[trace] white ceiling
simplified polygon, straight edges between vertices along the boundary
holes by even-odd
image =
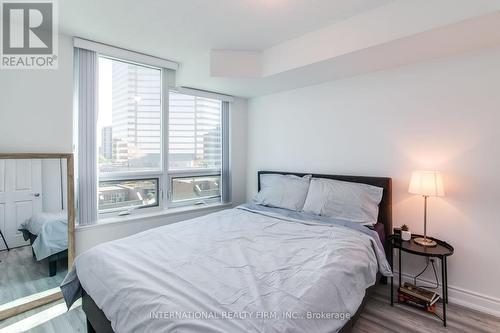
[[[394,18],[395,24],[404,19],[395,14],[407,4],[416,4],[405,0],[158,0],[59,0],[60,31],[64,34],[80,37],[128,49],[179,62],[181,66],[177,78],[180,85],[188,86],[246,97],[255,96],[323,81],[340,77],[328,62],[322,61],[329,71],[322,70],[316,65],[314,71],[308,71],[308,66],[319,62],[311,60],[287,69],[286,73],[260,78],[214,77],[210,76],[210,51],[216,49],[265,52],[277,48],[286,56],[285,51],[303,43],[308,43],[318,49],[316,56],[320,57],[324,43],[312,43],[320,31],[328,39],[331,28],[345,22],[357,22],[357,29],[370,33],[370,25],[365,26],[361,17],[367,16],[372,24],[378,22],[376,13]],[[496,0],[473,0],[479,10],[475,14],[482,14],[496,7],[490,4]],[[434,0],[442,5],[436,9],[438,13],[451,4],[463,3],[470,5],[470,0]],[[455,5],[456,19],[464,19],[470,8],[464,8],[460,14]],[[290,72],[296,72],[302,66],[301,75],[292,75],[294,80],[290,82]],[[440,15],[435,15],[433,25],[439,26]],[[274,59],[280,61],[281,54],[274,52]],[[429,20],[426,15],[417,22]],[[353,74],[359,74],[359,70],[353,70]],[[332,53],[324,59],[333,58]],[[351,75],[343,72],[342,77]],[[324,72],[332,73],[325,77]]]
[[[194,51],[223,48],[253,50],[264,49],[284,41],[388,3],[393,0],[169,0],[165,1],[141,0],[59,0],[61,32],[129,47],[153,54],[175,59],[180,61]]]
[[[262,50],[277,44],[391,2],[392,0],[171,0],[165,1],[141,0],[65,0],[59,2],[60,31],[71,36],[76,36],[121,47],[180,62],[182,67],[179,78],[184,85],[209,89],[221,89],[228,93],[235,93],[230,87],[211,86],[208,65],[210,49]],[[244,91],[238,94],[247,95]]]

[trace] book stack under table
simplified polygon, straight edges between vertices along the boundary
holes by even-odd
[[[430,313],[436,313],[436,304],[440,297],[436,292],[430,291],[421,287],[418,287],[412,284],[404,282],[398,291],[398,297],[399,301],[422,309]]]

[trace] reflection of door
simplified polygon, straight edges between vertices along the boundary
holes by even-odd
[[[21,160],[0,160],[0,226],[8,243],[9,247],[16,247],[28,244],[22,237],[22,233],[18,231],[19,226],[34,214],[42,211],[42,197],[41,164],[41,160],[19,159]],[[4,244],[0,244],[0,249],[4,248]]]

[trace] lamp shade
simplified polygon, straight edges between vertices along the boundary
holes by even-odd
[[[408,192],[413,194],[417,194],[425,196],[445,196],[442,175],[442,174],[436,171],[414,171],[411,176]]]

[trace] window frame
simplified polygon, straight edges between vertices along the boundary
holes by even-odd
[[[97,204],[97,214],[98,220],[116,216],[125,213],[129,214],[133,211],[139,211],[145,213],[168,209],[166,197],[168,183],[166,180],[166,172],[168,169],[168,132],[163,129],[168,128],[169,91],[168,68],[164,68],[112,56],[97,52],[97,59],[103,58],[158,70],[160,71],[161,112],[160,131],[161,140],[160,151],[160,167],[158,170],[144,171],[121,171],[109,173],[105,175],[101,175],[99,169],[99,164],[97,168],[97,190],[96,197],[98,194],[101,181],[122,181],[129,180],[158,179],[158,194],[157,192],[158,205],[151,207],[152,206],[137,207],[125,209],[122,207],[114,209],[109,209],[101,211]],[[99,150],[97,144],[95,148],[97,155]],[[98,82],[99,85],[99,78],[97,78]]]
[[[180,178],[205,177],[215,176],[219,176],[222,183],[222,171],[215,169],[194,169],[192,170],[176,170],[168,171],[168,186],[169,188],[167,194],[168,207],[173,208],[194,205],[214,203],[218,202],[222,203],[222,186],[219,185],[220,187],[219,195],[205,198],[198,198],[175,201],[172,200],[173,194],[173,187],[172,185],[173,179]]]
[[[122,178],[118,179],[116,178],[106,180],[100,179],[98,180],[103,182],[110,181],[130,181],[151,180],[153,179],[157,181],[156,187],[158,200],[157,199],[157,204],[153,205],[149,205],[141,207],[136,206],[132,206],[116,208],[107,209],[99,211],[99,216],[105,217],[109,217],[114,216],[123,212],[127,212],[129,213],[133,211],[139,210],[144,211],[156,211],[160,209],[161,203],[161,198],[160,194],[161,192],[162,180],[160,177],[152,176],[146,176],[138,178],[134,177],[132,178]]]
[[[191,206],[202,204],[216,203],[217,202],[223,203],[223,186],[220,187],[220,195],[204,199],[195,198],[175,202],[172,200],[173,194],[173,189],[172,182],[173,178],[185,178],[194,177],[215,176],[219,176],[221,180],[221,186],[223,181],[223,174],[222,170],[224,157],[222,151],[223,153],[222,141],[221,143],[221,165],[220,169],[214,168],[210,168],[204,169],[200,168],[184,169],[179,169],[169,170],[168,157],[167,158],[166,170],[167,178],[166,200],[167,209],[180,207]],[[168,91],[170,97],[170,92],[204,98],[214,99],[220,101],[221,109],[221,140],[228,140],[223,137],[224,132],[223,129],[223,119],[222,115],[223,109],[222,104],[224,101],[222,97],[223,95],[181,87],[175,89],[173,88]],[[167,113],[167,125],[169,115]],[[167,132],[167,145],[168,143],[168,134]],[[169,150],[167,149],[167,155],[169,155]]]

